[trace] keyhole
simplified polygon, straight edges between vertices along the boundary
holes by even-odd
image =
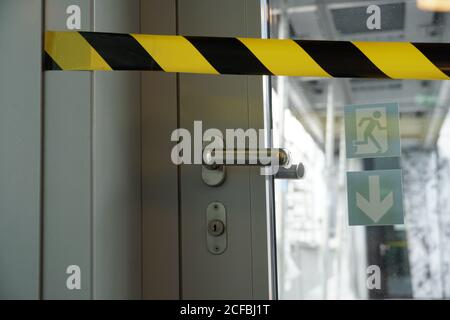
[[[218,220],[213,220],[209,223],[208,228],[208,230],[211,235],[216,237],[222,235],[224,232],[225,227],[222,221]]]

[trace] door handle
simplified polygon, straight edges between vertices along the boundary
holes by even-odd
[[[276,162],[280,167],[285,167],[289,166],[291,157],[289,152],[285,149],[279,148],[273,148],[271,149],[223,149],[219,150],[213,149],[204,149],[203,154],[203,165],[210,169],[216,169],[221,166],[269,166]]]
[[[292,165],[288,168],[282,167],[279,168],[277,173],[275,174],[275,178],[278,179],[299,179],[303,178],[305,172],[304,165],[301,163],[297,163],[299,164]]]
[[[278,169],[275,175],[275,179],[301,179],[304,175],[304,167],[302,163],[291,165],[291,156],[289,150],[282,148],[258,149],[208,149],[206,147],[203,151],[203,156],[202,177],[204,182],[210,186],[219,186],[225,181],[226,173],[226,166],[270,166],[277,165]]]

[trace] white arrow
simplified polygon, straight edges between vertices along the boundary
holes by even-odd
[[[380,189],[380,176],[369,176],[369,202],[360,194],[356,191],[356,205],[371,219],[375,222],[378,222],[387,212],[394,204],[393,194],[392,190],[383,200],[381,200]]]

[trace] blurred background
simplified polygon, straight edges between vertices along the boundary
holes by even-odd
[[[272,77],[272,108],[274,132],[274,145],[288,148],[306,167],[306,178],[298,181],[277,180],[275,185],[277,240],[277,261],[279,296],[283,299],[450,298],[450,114],[450,83],[446,81],[383,80],[361,79],[324,79],[292,77]],[[380,41],[450,42],[450,0],[408,1],[269,0],[269,30],[271,38]],[[345,171],[385,169],[403,168],[403,180],[405,225],[392,226],[348,227]],[[401,158],[367,159],[346,159],[343,125],[343,106],[351,104],[367,104],[393,102],[400,103]],[[381,289],[368,290],[366,267],[377,264],[381,270]],[[381,14],[381,29],[370,30],[365,23],[370,15],[366,9],[371,5],[379,6]]]

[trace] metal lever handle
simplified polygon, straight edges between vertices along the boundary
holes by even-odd
[[[224,165],[227,166],[269,166],[275,163],[281,167],[287,167],[290,163],[290,154],[286,149],[278,148],[274,148],[270,149],[237,149],[227,150],[205,149],[203,160],[204,166],[211,170],[216,169]]]
[[[228,150],[204,149],[203,154],[202,179],[208,186],[219,186],[225,181],[226,173],[226,166],[271,166],[275,164],[278,166],[278,171],[274,177],[278,179],[299,179],[303,177],[304,173],[304,167],[301,163],[289,166],[291,160],[290,153],[285,149],[277,148],[271,149],[233,149]]]
[[[304,169],[304,164],[300,163],[296,165],[292,165],[292,166],[288,168],[282,167],[279,168],[278,171],[275,176],[276,179],[299,179],[303,178],[305,170]]]

